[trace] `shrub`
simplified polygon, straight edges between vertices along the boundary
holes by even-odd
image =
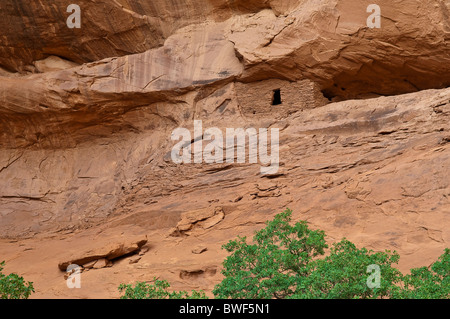
[[[245,237],[234,240],[222,247],[232,254],[224,261],[224,268],[222,273],[225,277],[223,281],[215,287],[213,293],[218,298],[234,298],[253,299],[284,298],[291,296],[296,292],[296,286],[299,278],[309,275],[308,265],[314,257],[324,254],[324,249],[328,247],[325,242],[323,231],[310,230],[305,222],[299,222],[292,226],[288,223],[291,221],[291,211],[287,210],[277,215],[274,220],[266,223],[267,227],[255,233],[255,244],[248,244]]]
[[[324,250],[328,247],[325,242],[325,232],[318,230],[310,230],[304,221],[297,222],[294,226],[290,225],[292,212],[288,209],[282,213],[275,216],[274,220],[267,223],[265,228],[256,232],[254,239],[255,244],[248,244],[245,237],[231,241],[222,247],[232,254],[223,263],[224,268],[222,273],[225,277],[223,281],[215,287],[213,293],[218,298],[241,298],[245,299],[292,298],[374,298],[391,296],[398,288],[394,285],[401,280],[401,273],[390,265],[398,262],[399,256],[395,253],[386,252],[382,253],[375,253],[364,249],[357,249],[354,244],[345,239],[334,245],[329,256],[322,259],[314,258],[324,255]],[[367,282],[368,277],[367,266],[377,264],[383,274],[380,287],[372,289],[368,287]]]
[[[430,268],[426,267],[411,269],[411,273],[405,276],[403,282],[404,287],[399,293],[395,295],[396,298],[407,299],[449,299],[450,295],[450,249],[447,248],[435,263],[432,264]]]
[[[120,284],[119,289],[120,292],[124,291],[124,295],[119,298],[123,299],[208,299],[203,291],[192,291],[190,295],[187,291],[171,292],[167,290],[170,286],[168,282],[164,280],[161,281],[154,278],[154,283],[150,284],[143,282],[137,282],[134,287],[131,285]]]
[[[25,282],[24,279],[16,274],[10,274],[7,276],[2,273],[5,263],[4,261],[0,263],[0,299],[28,299],[31,294],[34,290],[33,283],[31,282]]]
[[[374,252],[365,248],[357,249],[355,245],[344,238],[342,241],[333,245],[330,255],[323,259],[317,260],[311,263],[309,269],[307,277],[302,277],[297,286],[297,292],[291,297],[301,299],[305,298],[312,299],[371,299],[387,297],[392,297],[400,288],[396,285],[401,282],[402,275],[398,269],[392,267],[392,264],[398,263],[399,255],[388,251],[384,252]],[[368,283],[371,273],[366,272],[372,264],[378,266],[380,282],[375,285],[369,287]]]
[[[400,256],[394,251],[375,252],[364,248],[358,249],[353,243],[344,238],[340,242],[333,244],[328,255],[324,257],[327,246],[324,232],[320,230],[311,230],[305,221],[300,221],[291,226],[292,211],[288,209],[266,223],[266,227],[256,232],[252,244],[247,243],[247,237],[240,237],[225,244],[222,248],[230,253],[223,263],[222,273],[225,278],[214,288],[213,293],[216,298],[249,299],[372,299],[381,298],[404,299],[441,299],[450,297],[450,249],[446,249],[444,253],[430,268],[424,267],[411,270],[411,274],[404,276],[393,265],[398,263]],[[137,283],[135,287],[128,285],[121,285],[119,289],[126,292],[122,299],[202,299],[207,297],[203,292],[192,291],[191,295],[184,291],[178,292],[168,292],[169,284],[165,281],[157,281],[153,284]],[[380,276],[369,272],[374,265]],[[374,278],[379,278],[378,282],[370,282]]]

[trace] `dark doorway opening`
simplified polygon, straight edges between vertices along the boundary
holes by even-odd
[[[279,89],[277,89],[273,91],[273,96],[272,105],[278,105],[282,104],[281,94],[281,90]]]

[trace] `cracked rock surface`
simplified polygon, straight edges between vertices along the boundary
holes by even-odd
[[[295,220],[307,220],[312,228],[325,230],[329,244],[345,237],[360,246],[375,250],[396,250],[401,256],[399,267],[402,271],[431,264],[450,243],[450,194],[450,6],[448,1],[378,0],[382,10],[381,29],[367,28],[366,2],[345,0],[235,1],[216,0],[150,1],[77,1],[82,9],[82,29],[66,29],[66,2],[58,0],[32,2],[5,0],[0,5],[2,35],[0,42],[0,260],[6,260],[5,272],[15,271],[34,283],[37,298],[118,298],[118,284],[166,278],[176,290],[204,289],[210,295],[214,285],[221,281],[220,266],[227,253],[220,246],[239,235],[249,237],[275,215],[289,206]],[[194,120],[201,120],[204,128],[279,128],[279,171],[272,175],[260,175],[260,163],[176,164],[171,160],[171,133],[179,126],[194,132]],[[86,266],[81,289],[68,289],[62,269],[75,260]],[[281,104],[274,103],[274,91],[278,92]],[[120,249],[120,258],[109,253]],[[147,243],[131,240],[146,237]]]

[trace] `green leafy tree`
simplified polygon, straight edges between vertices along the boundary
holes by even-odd
[[[288,209],[282,213],[277,215],[274,220],[266,223],[267,227],[255,233],[254,244],[248,244],[245,237],[240,237],[223,246],[231,255],[224,261],[222,273],[225,277],[223,281],[215,287],[213,293],[217,298],[252,299],[285,298],[294,294],[300,277],[309,275],[309,263],[317,256],[322,255],[327,247],[324,232],[319,230],[310,230],[305,221],[297,222],[294,226],[290,224],[292,211]]]
[[[329,254],[325,256],[325,251],[328,247],[325,241],[325,233],[320,230],[311,230],[304,220],[291,225],[292,211],[288,209],[267,223],[265,228],[256,232],[251,244],[247,243],[247,237],[239,237],[223,246],[230,254],[223,263],[223,281],[214,288],[213,292],[216,298],[257,299],[289,298],[294,299],[371,299],[382,298],[405,299],[448,299],[450,295],[450,249],[446,249],[444,253],[430,268],[426,267],[411,270],[411,274],[404,276],[393,265],[398,263],[400,256],[394,251],[375,252],[364,248],[358,249],[354,244],[346,239],[332,245]],[[168,292],[169,285],[167,281],[155,280],[154,284],[138,282],[135,287],[121,284],[118,289],[125,292],[121,299],[206,299],[204,292]]]
[[[447,248],[435,263],[432,264],[430,268],[426,267],[411,269],[411,273],[405,276],[403,281],[404,287],[399,293],[395,295],[396,298],[409,299],[450,299],[450,249]]]
[[[119,291],[125,294],[119,298],[123,299],[208,299],[203,291],[192,291],[190,295],[187,291],[170,292],[166,289],[170,288],[170,284],[165,280],[158,280],[154,278],[154,284],[149,284],[145,282],[137,282],[134,287],[130,285],[121,284],[119,287]]]
[[[7,276],[2,273],[5,263],[4,261],[0,263],[0,299],[28,299],[31,294],[34,290],[33,283],[31,282],[25,282],[24,279],[16,274],[10,274]]]
[[[392,267],[392,264],[397,264],[399,259],[399,255],[388,251],[384,252],[374,252],[365,248],[357,249],[355,245],[344,238],[343,240],[333,245],[330,255],[323,259],[313,261],[310,265],[307,277],[302,277],[297,286],[297,291],[291,298],[326,299],[371,299],[387,297],[392,297],[400,288],[396,285],[401,282],[402,276],[401,272],[397,269]],[[369,266],[375,266],[377,269],[374,279],[378,279],[380,282],[373,282]]]
[[[324,255],[324,250],[328,247],[325,242],[325,235],[323,231],[309,229],[306,222],[301,221],[291,225],[291,219],[292,211],[288,209],[266,224],[265,228],[256,232],[254,239],[254,244],[248,244],[245,237],[231,241],[222,247],[232,254],[227,257],[223,264],[224,268],[222,273],[225,277],[221,283],[216,286],[213,292],[217,298],[250,299],[289,298],[377,298],[390,296],[399,289],[395,284],[401,280],[401,273],[390,265],[398,262],[399,256],[395,253],[385,252],[375,253],[366,249],[357,249],[355,245],[345,239],[334,245],[329,256],[322,259],[316,258]],[[367,281],[370,275],[367,271],[367,267],[374,264],[379,266],[382,274],[379,288],[369,288]]]

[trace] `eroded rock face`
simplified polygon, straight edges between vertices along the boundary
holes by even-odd
[[[238,56],[242,58],[246,70],[241,79],[247,81],[274,78],[297,80],[307,78],[319,83],[328,98],[348,98],[398,94],[433,88],[449,86],[450,81],[447,66],[449,61],[448,46],[450,34],[449,5],[446,0],[410,1],[401,0],[377,2],[381,9],[381,28],[370,29],[367,24],[369,2],[346,0],[236,1],[232,4],[224,0],[138,2],[134,1],[78,1],[83,15],[83,26],[79,29],[69,29],[66,24],[67,4],[62,1],[55,0],[40,4],[25,4],[9,1],[2,3],[2,30],[6,30],[1,48],[0,67],[13,71],[34,72],[33,62],[51,55],[60,57],[77,63],[90,62],[105,58],[140,53],[159,47],[175,33],[182,33],[189,39],[191,34],[188,26],[203,24],[202,29],[219,26],[226,38],[234,44]],[[25,27],[28,32],[16,32]],[[193,48],[182,48],[189,53]],[[199,43],[195,36],[192,41]]]
[[[450,156],[450,93],[449,4],[445,1],[377,1],[382,10],[381,29],[367,28],[367,2],[345,1],[227,1],[223,0],[138,2],[125,1],[79,1],[83,19],[82,29],[67,29],[64,3],[60,1],[26,4],[19,1],[5,1],[0,4],[1,25],[8,26],[0,43],[0,113],[0,238],[0,250],[23,274],[30,273],[41,286],[41,296],[68,295],[79,297],[116,297],[118,283],[161,277],[173,281],[175,290],[210,289],[220,280],[220,265],[225,255],[219,247],[239,235],[251,237],[253,231],[264,226],[264,222],[289,206],[296,220],[307,220],[313,228],[325,229],[331,243],[343,237],[374,250],[396,249],[403,258],[402,270],[431,263],[449,243],[448,224]],[[194,132],[194,120],[201,120],[204,128],[216,128],[224,132],[229,128],[279,128],[280,144],[278,173],[266,176],[260,174],[260,163],[176,164],[171,157],[173,130],[178,127]],[[67,292],[59,276],[45,270],[78,262],[88,268],[103,268],[113,256],[114,247],[107,246],[125,234],[147,235],[152,245],[150,252],[113,266],[117,275],[107,283],[95,274],[102,271],[89,272],[89,292]],[[16,253],[22,242],[34,248]],[[27,32],[16,32],[20,25],[27,25]],[[88,249],[93,237],[98,250]],[[108,290],[96,288],[100,284],[109,286]],[[198,143],[194,133],[190,144]],[[132,252],[141,247],[131,244]]]
[[[342,99],[383,95],[390,95],[446,86],[450,83],[447,66],[443,66],[441,62],[448,61],[450,29],[449,15],[450,5],[447,1],[378,1],[381,11],[381,28],[368,29],[366,20],[369,14],[365,14],[369,1],[336,0],[334,1],[304,1],[287,15],[277,16],[271,11],[262,11],[245,19],[234,17],[227,33],[230,40],[234,42],[238,53],[242,55],[247,67],[242,79],[250,81],[265,78],[269,75],[289,79],[309,78],[320,84],[326,96],[331,99],[337,97]]]
[[[254,13],[265,8],[273,8],[277,12],[285,12],[296,5],[300,0],[279,1],[242,0],[230,2],[225,0],[198,0],[166,1],[102,0],[93,2],[88,0],[73,1],[81,10],[81,28],[68,28],[66,22],[73,11],[67,7],[72,3],[61,0],[54,0],[42,2],[33,2],[6,0],[0,4],[1,18],[0,27],[3,31],[2,45],[0,47],[0,67],[13,71],[32,71],[31,65],[33,61],[40,60],[50,55],[55,55],[79,63],[91,62],[105,58],[144,52],[152,48],[161,46],[167,38],[177,30],[188,25],[202,22],[206,19],[214,21],[221,21],[237,14]]]

